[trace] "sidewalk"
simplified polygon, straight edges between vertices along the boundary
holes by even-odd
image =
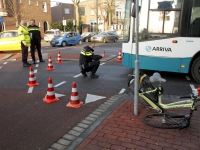
[[[188,128],[180,130],[176,129],[164,129],[154,128],[143,123],[141,118],[146,114],[147,114],[146,110],[143,106],[139,105],[139,115],[134,115],[134,108],[132,100],[127,100],[127,94],[120,94],[112,97],[103,104],[93,112],[80,123],[49,148],[48,150],[89,150],[200,150],[200,111],[194,111],[190,126]],[[179,109],[174,110],[170,110],[169,113],[180,113]],[[182,109],[182,112],[186,113],[189,112],[189,109]],[[155,111],[151,111],[150,113],[155,113]]]

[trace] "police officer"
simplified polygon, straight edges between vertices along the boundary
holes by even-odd
[[[41,48],[41,35],[39,27],[36,25],[35,26],[35,21],[33,18],[31,21],[31,25],[28,26],[29,32],[31,36],[31,56],[34,63],[35,64],[36,64],[35,53],[35,46],[37,49],[38,55],[40,63],[41,62],[46,62],[42,59]]]
[[[27,21],[25,20],[21,20],[20,26],[19,26],[18,30],[18,34],[21,41],[22,58],[23,65],[24,67],[28,67],[32,65],[27,62],[28,54],[28,48],[31,44],[30,41],[30,37],[29,32],[27,26]]]
[[[100,55],[94,55],[94,51],[95,43],[91,43],[89,44],[82,49],[80,53],[79,64],[81,71],[81,72],[84,77],[88,77],[87,76],[86,72],[90,72],[90,77],[93,78],[98,78],[99,76],[95,74],[100,64],[100,59],[104,57],[106,55],[103,53]]]

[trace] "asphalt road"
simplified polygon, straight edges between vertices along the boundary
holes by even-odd
[[[33,65],[34,73],[39,86],[31,88],[26,85],[29,80],[29,68],[23,68],[20,58],[20,54],[16,53],[18,59],[11,61],[0,61],[0,109],[0,119],[1,117],[0,126],[0,148],[6,150],[46,150],[66,133],[92,112],[110,97],[117,94],[127,87],[128,74],[132,74],[133,70],[125,67],[116,61],[116,57],[101,63],[97,73],[101,76],[97,79],[92,79],[88,77],[84,78],[80,74],[77,60],[67,60],[60,64],[53,63],[55,70],[51,71],[47,71],[47,61],[44,63],[40,63],[37,65]],[[162,84],[164,88],[164,95],[185,95],[191,93],[191,85],[197,87],[199,85],[193,81],[188,75],[172,73],[161,72],[161,76],[167,80],[167,82]],[[116,43],[97,43],[95,52],[100,53],[106,51],[106,54],[111,55],[117,55],[119,50],[121,49],[121,42],[119,41]],[[77,46],[60,47],[54,48],[48,46],[49,42],[44,44],[48,44],[43,46],[43,54],[51,53],[55,53],[59,50],[63,53],[79,53],[82,46],[87,45]],[[72,87],[72,82],[76,82],[80,101],[84,102],[84,105],[78,109],[66,107],[66,106],[70,100]],[[55,92],[56,94],[60,94],[59,101],[51,104],[43,103],[43,99],[47,93],[48,81],[50,77],[52,78]],[[106,97],[90,103],[85,103],[86,98],[88,94]],[[143,71],[149,75],[152,75],[154,71]]]

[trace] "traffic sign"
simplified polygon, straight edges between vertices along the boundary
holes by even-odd
[[[73,21],[73,25],[74,27],[76,23],[74,19]]]
[[[3,17],[0,17],[0,22],[2,22],[3,24],[4,20]]]
[[[66,20],[62,20],[63,25],[65,26],[66,24]]]

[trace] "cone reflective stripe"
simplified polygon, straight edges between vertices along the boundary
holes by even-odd
[[[48,83],[48,87],[46,97],[44,98],[43,99],[44,102],[49,103],[57,102],[59,100],[55,95],[53,86],[52,82],[52,78],[49,78]]]
[[[29,79],[29,83],[28,81],[27,86],[38,86],[39,85],[36,81],[36,79],[34,75],[34,73],[32,67],[33,66],[30,66]]]
[[[76,82],[73,82],[72,84],[72,88],[70,102],[66,105],[67,107],[78,108],[82,106],[83,104],[83,102],[80,102],[79,99],[78,91],[76,87]]]
[[[52,64],[51,56],[50,55],[48,62],[48,68],[47,66],[46,70],[54,70],[54,68]]]
[[[59,50],[58,54],[57,63],[62,63],[60,52]]]
[[[120,49],[117,60],[118,62],[122,62],[122,56],[121,51]]]

